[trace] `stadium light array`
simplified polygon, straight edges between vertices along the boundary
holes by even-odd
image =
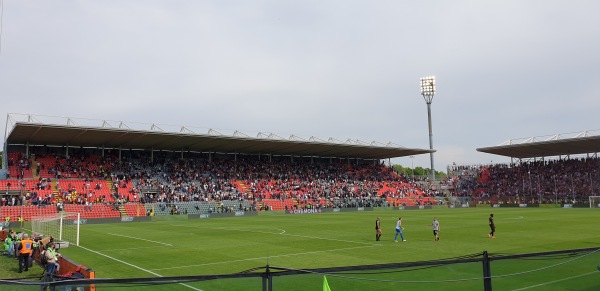
[[[430,149],[433,150],[432,132],[431,109],[431,104],[436,90],[435,87],[435,76],[428,76],[420,79],[421,93],[424,99],[427,104],[428,114],[429,136],[429,141]],[[434,156],[433,152],[430,153],[431,171],[431,177],[432,181],[435,181]]]
[[[424,77],[420,79],[421,90],[421,94],[424,98],[427,104],[431,104],[434,95],[436,90],[435,87],[435,76],[427,76],[429,77]]]

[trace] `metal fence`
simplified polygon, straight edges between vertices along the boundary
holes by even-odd
[[[114,279],[86,279],[68,280],[64,278],[51,282],[29,281],[0,281],[0,290],[131,290],[143,288],[148,291],[161,290],[303,290],[319,290],[326,287],[332,290],[386,290],[400,288],[411,290],[482,290],[491,291],[493,287],[499,290],[522,290],[534,288],[544,290],[557,284],[568,284],[570,290],[600,290],[600,273],[597,269],[600,262],[600,247],[520,254],[491,254],[486,251],[479,253],[441,260],[310,269],[299,269],[269,265],[257,267],[240,273],[190,276]]]

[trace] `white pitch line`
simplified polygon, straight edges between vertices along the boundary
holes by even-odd
[[[98,250],[100,251],[109,252],[116,251],[120,251],[133,250],[146,249],[150,248],[154,249],[157,247],[155,246],[150,246],[146,247],[142,247],[128,248],[112,249],[108,249]]]
[[[344,240],[330,238],[326,238],[309,236],[300,235],[288,234],[280,234],[282,235],[298,237],[305,238],[318,239],[323,240],[327,240],[334,241],[351,243],[362,244],[370,246],[378,246],[377,244],[361,242]]]
[[[101,256],[103,256],[110,259],[121,263],[126,265],[148,273],[158,277],[165,277],[159,274],[132,264],[118,259],[102,253],[80,246],[79,247],[83,249]],[[199,289],[184,283],[177,283],[179,284],[194,290],[200,291],[204,291],[201,289]]]
[[[260,231],[248,229],[224,228],[204,227],[198,226],[176,225],[171,225],[173,226],[198,228],[209,229],[230,230],[250,232],[278,235],[293,236],[298,237],[325,240],[358,244],[363,244],[364,246],[344,248],[332,249],[320,251],[316,251],[300,253],[288,254],[273,256],[251,258],[227,261],[216,262],[212,263],[198,264],[165,268],[153,269],[154,271],[177,269],[183,268],[222,264],[240,262],[244,261],[261,260],[272,258],[285,257],[318,253],[338,251],[339,250],[344,250],[364,248],[371,247],[379,247],[382,245],[377,244],[361,242],[318,237],[289,234],[288,235],[284,229],[276,229],[281,231],[278,233],[264,231]]]
[[[150,240],[129,236],[117,234],[111,233],[106,233],[110,235],[124,237],[139,240],[146,241],[150,242],[164,245],[169,246],[173,246],[173,245],[166,243]]]
[[[589,275],[595,273],[597,273],[597,271],[593,271],[591,272],[574,276],[557,280],[547,282],[540,284],[530,286],[523,288],[513,290],[513,291],[517,291],[530,289],[547,285],[555,283],[572,279]]]
[[[367,245],[371,246],[376,244],[355,241],[341,240],[339,239],[308,236],[289,234],[283,229],[275,229],[280,231],[280,233],[277,233],[265,231],[261,231],[249,229],[226,228],[220,227],[212,227],[190,226],[183,226],[184,227],[188,227],[208,229],[229,230],[236,231],[240,231],[258,233],[271,234],[278,235],[293,236],[297,237],[306,238],[335,241]],[[183,225],[172,225],[175,226],[181,226]]]
[[[278,230],[281,232],[277,233],[269,231],[262,231],[250,229],[247,228],[243,229],[227,227],[213,227],[193,226],[183,225],[171,224],[171,226],[181,227],[196,228],[208,229],[223,230],[239,231],[250,232],[258,233],[271,234],[284,234],[286,231],[282,229],[274,228],[274,230]]]
[[[319,253],[328,252],[332,252],[342,250],[346,250],[364,248],[381,246],[379,245],[371,245],[369,246],[363,246],[346,248],[330,249],[326,250],[298,253],[279,255],[273,256],[259,257],[243,259],[216,262],[212,263],[196,264],[192,265],[180,266],[164,268],[152,269],[152,270],[156,271],[176,269],[192,267],[204,266],[222,264],[226,264],[245,261],[260,260],[275,258],[295,256],[302,255]]]

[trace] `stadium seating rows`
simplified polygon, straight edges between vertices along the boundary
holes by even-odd
[[[60,155],[47,153],[35,154],[27,161],[22,153],[10,153],[12,163],[28,167],[27,173],[31,173],[34,178],[21,180],[13,179],[0,181],[0,191],[11,185],[25,183],[24,188],[35,190],[34,196],[50,197],[49,205],[54,205],[59,202],[65,203],[65,211],[77,211],[83,208],[86,201],[95,203],[91,211],[84,209],[86,217],[94,217],[121,214],[115,210],[99,214],[96,209],[103,209],[103,204],[124,205],[124,213],[131,216],[148,214],[151,209],[146,205],[170,205],[178,208],[154,207],[154,214],[196,213],[239,210],[242,203],[241,209],[253,209],[260,208],[277,210],[312,207],[366,206],[375,203],[398,203],[397,197],[406,197],[402,203],[409,205],[416,203],[435,203],[434,199],[427,197],[432,194],[416,189],[417,185],[410,185],[400,176],[383,166],[369,162],[357,164],[323,162],[315,163],[306,161],[290,163],[286,158],[273,163],[249,158],[234,160],[227,159],[211,161],[201,159],[164,159],[159,163],[150,164],[144,159],[131,159],[127,162],[120,162],[113,156],[101,158],[93,155],[73,155],[68,158]],[[143,211],[137,206],[129,206],[129,201],[140,201],[146,204]],[[39,181],[49,181],[50,187],[40,190]],[[31,205],[35,201],[31,199],[17,204]],[[195,204],[176,204],[182,202],[195,202]]]

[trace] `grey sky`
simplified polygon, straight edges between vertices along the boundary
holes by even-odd
[[[509,162],[507,158],[476,152],[476,148],[497,145],[509,139],[599,129],[600,85],[600,1],[203,1],[38,1],[4,0],[0,60],[0,126],[4,127],[7,112],[193,126],[246,132],[250,135],[260,132],[272,132],[284,137],[294,134],[307,139],[311,137],[387,142],[413,148],[428,148],[427,109],[419,90],[419,77],[433,75],[437,76],[437,92],[432,105],[436,169],[441,170],[451,163]],[[429,167],[429,155],[414,158],[414,166]],[[392,161],[409,167],[412,161],[407,157]]]

